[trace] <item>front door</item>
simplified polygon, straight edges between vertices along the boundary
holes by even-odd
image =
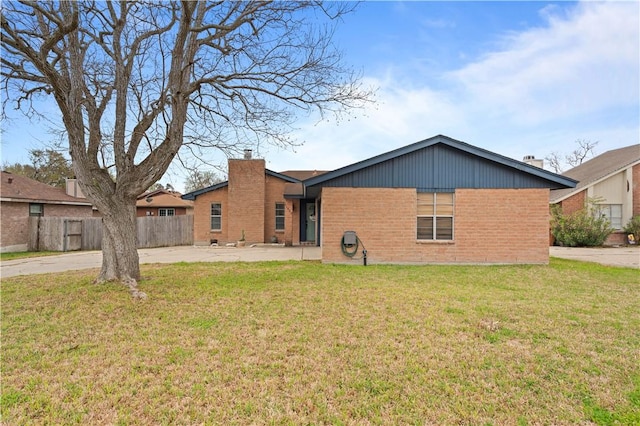
[[[316,234],[315,236],[316,228],[316,212],[315,203],[306,203],[306,216],[305,225],[306,229],[305,231],[306,241],[312,242],[316,240]]]

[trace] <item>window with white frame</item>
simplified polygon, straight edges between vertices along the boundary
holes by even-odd
[[[617,229],[622,229],[622,204],[597,204],[595,207],[595,214],[599,217],[604,217],[608,219],[612,228]]]
[[[419,193],[417,195],[417,240],[453,240],[454,212],[454,193]]]
[[[159,208],[159,216],[174,216],[175,214],[175,209],[173,208]]]
[[[43,216],[44,214],[44,205],[39,203],[31,203],[29,206],[29,215],[32,216]]]
[[[283,203],[277,202],[279,203],[275,203],[275,230],[278,231],[283,231],[285,228],[285,203]]]
[[[222,219],[222,207],[221,203],[211,203],[211,230],[218,231],[222,229],[221,225]]]

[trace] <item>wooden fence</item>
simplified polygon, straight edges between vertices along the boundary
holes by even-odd
[[[46,251],[97,250],[101,249],[102,239],[102,218],[29,217],[29,239],[28,250],[33,251]],[[138,248],[146,248],[172,246],[189,245],[193,244],[193,215],[183,215],[179,216],[155,217],[137,217],[137,234]]]

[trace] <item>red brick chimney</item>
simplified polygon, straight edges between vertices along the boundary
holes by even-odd
[[[238,240],[242,237],[243,231],[247,244],[259,242],[264,242],[265,194],[265,159],[252,159],[249,149],[249,154],[245,151],[245,159],[229,159],[228,166],[228,236],[230,241]]]

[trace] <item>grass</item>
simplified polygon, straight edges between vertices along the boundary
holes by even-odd
[[[116,284],[92,285],[94,271],[20,277],[2,280],[2,424],[339,424],[472,424],[485,425],[640,424],[640,289],[637,270],[554,259],[549,266],[354,266],[299,262],[144,265],[140,288],[150,296],[147,301],[133,301],[124,287]]]
[[[0,261],[4,261],[20,259],[37,257],[57,255],[64,254],[63,252],[43,251],[37,252],[12,252],[0,253]]]

